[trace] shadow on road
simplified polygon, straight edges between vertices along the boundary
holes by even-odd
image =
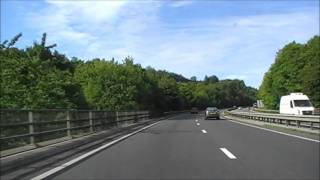
[[[175,121],[180,120],[178,121],[182,120],[187,121],[199,119],[197,120],[217,121],[227,120],[221,117],[220,118],[220,119],[213,118],[205,119],[204,120],[205,116],[204,113],[193,114],[191,113],[183,113],[185,114],[180,114],[169,117],[165,120],[173,120]]]

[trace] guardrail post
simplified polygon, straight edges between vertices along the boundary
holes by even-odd
[[[119,126],[119,114],[117,110],[116,113],[116,126]]]
[[[143,111],[141,116],[141,120],[144,121],[145,119],[146,113],[147,112]]]
[[[67,124],[67,136],[71,138],[72,137],[71,134],[71,128],[70,117],[70,113],[71,112],[67,111],[67,122],[66,120]]]
[[[311,122],[310,127],[312,131],[314,129],[313,122]]]
[[[143,121],[147,119],[148,113],[149,112],[145,111],[143,113],[143,118],[142,119]]]
[[[121,119],[125,121],[122,121],[122,125],[125,126],[126,126],[131,123],[130,122],[129,120],[128,122],[129,117],[128,119],[128,115],[127,111],[123,111],[125,112],[122,112],[122,118],[124,119]]]
[[[92,112],[90,109],[89,114],[89,127],[90,133],[93,133],[93,119]]]
[[[35,141],[34,137],[33,133],[34,135],[34,127],[33,112],[31,111],[29,111],[28,114],[29,129],[30,139],[30,143],[31,145],[35,145]]]
[[[297,126],[299,129],[300,125],[300,121],[296,121]]]
[[[138,122],[139,121],[138,117],[138,113],[137,112],[139,111],[134,111],[134,122]]]

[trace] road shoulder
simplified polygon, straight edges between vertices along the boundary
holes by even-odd
[[[240,122],[245,124],[252,125],[257,127],[264,128],[279,132],[301,137],[303,138],[307,138],[319,141],[320,139],[320,131],[318,130],[312,130],[304,128],[299,128],[290,126],[280,125],[273,123],[262,122],[253,120],[250,120],[239,118],[236,117],[223,115],[224,118],[227,119],[233,120],[237,122]]]

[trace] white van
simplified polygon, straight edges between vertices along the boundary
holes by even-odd
[[[302,93],[290,93],[290,95],[282,96],[280,102],[280,114],[284,114],[301,115],[310,115],[314,114],[314,108],[311,103],[308,97]]]

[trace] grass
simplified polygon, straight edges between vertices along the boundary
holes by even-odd
[[[266,113],[279,114],[279,110],[275,110],[261,109],[257,108],[255,109],[254,110],[254,111],[259,112]]]
[[[304,137],[317,140],[320,140],[320,134],[315,132],[308,132],[304,131],[294,128],[290,128],[282,127],[270,124],[263,124],[262,127],[269,129],[275,130],[277,131],[286,133],[295,135]]]

